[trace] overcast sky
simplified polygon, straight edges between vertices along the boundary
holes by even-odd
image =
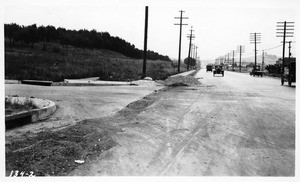
[[[276,22],[281,21],[296,21],[296,8],[299,4],[297,0],[184,0],[78,0],[4,0],[4,23],[16,23],[22,25],[26,25],[37,24],[37,26],[44,25],[52,25],[56,27],[63,27],[67,29],[86,29],[90,30],[95,29],[100,32],[108,32],[113,36],[118,36],[133,44],[139,49],[143,49],[144,33],[145,6],[149,5],[148,49],[156,51],[160,53],[176,59],[178,58],[179,26],[175,26],[174,23],[179,23],[179,20],[173,18],[180,15],[179,10],[186,11],[183,15],[189,18],[183,22],[188,24],[188,26],[183,26],[182,39],[182,59],[188,56],[188,42],[187,35],[192,25],[196,37],[194,42],[198,48],[198,54],[201,59],[214,59],[236,49],[238,45],[245,45],[245,57],[249,56],[253,56],[254,45],[250,43],[250,33],[259,32],[262,36],[262,43],[257,46],[258,50],[268,49],[277,46],[281,44],[282,39],[276,37]],[[265,52],[269,54],[282,55],[282,48],[280,47]],[[295,47],[297,43],[292,43],[292,55],[296,55]],[[295,37],[287,40],[295,41]]]

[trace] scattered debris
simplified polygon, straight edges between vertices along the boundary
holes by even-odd
[[[84,163],[84,160],[75,160],[75,163],[82,164]]]

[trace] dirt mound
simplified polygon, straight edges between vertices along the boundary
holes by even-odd
[[[131,84],[134,85],[146,87],[161,86],[163,85],[158,81],[144,80],[138,80],[136,81],[132,81]]]
[[[198,86],[202,84],[197,80],[197,79],[193,77],[188,75],[189,76],[181,76],[169,77],[169,78],[165,80],[164,85],[169,86]]]

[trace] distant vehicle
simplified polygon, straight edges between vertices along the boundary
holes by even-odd
[[[254,78],[257,74],[257,76],[261,76],[262,78],[263,74],[263,71],[260,71],[260,66],[256,66],[256,69],[255,66],[253,66],[253,68],[251,72],[250,71],[250,76],[254,76]]]
[[[206,72],[211,71],[212,73],[213,67],[212,65],[207,65],[206,68]]]
[[[213,76],[215,76],[215,74],[222,74],[222,77],[224,77],[224,71],[222,66],[220,65],[215,65],[215,68],[213,72]]]
[[[284,74],[281,75],[281,84],[283,85],[285,81],[287,81],[289,86],[292,86],[290,85],[294,82],[296,82],[296,63],[296,62],[294,61],[290,62],[286,67],[285,65]]]

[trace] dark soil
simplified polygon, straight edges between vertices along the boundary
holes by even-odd
[[[161,98],[169,90],[174,89],[174,87],[167,87],[150,94],[139,100],[131,103],[111,117],[85,120],[80,122],[75,125],[64,128],[60,130],[53,131],[49,130],[36,134],[27,133],[20,138],[10,141],[6,138],[6,175],[9,176],[11,172],[16,170],[28,172],[33,171],[36,176],[66,176],[77,167],[82,164],[75,163],[75,160],[82,160],[86,163],[93,160],[104,151],[108,150],[117,145],[117,143],[114,139],[114,135],[118,132],[122,132],[123,127],[128,124],[134,124],[134,120],[138,115],[149,107],[153,105],[153,103]]]
[[[169,77],[169,78],[165,80],[164,84],[167,86],[198,86],[202,84],[198,81],[199,80],[193,77],[188,75],[189,76],[183,76]]]
[[[7,177],[13,170],[25,171],[28,172],[33,171],[36,176],[61,176],[66,175],[80,164],[75,163],[75,160],[83,160],[86,162],[91,160],[102,152],[111,148],[117,144],[111,137],[112,134],[117,132],[118,128],[107,127],[101,124],[101,119],[98,120],[85,120],[73,126],[55,132],[51,131],[47,131],[39,133],[34,137],[28,137],[24,136],[24,138],[10,143],[6,142],[6,173]]]
[[[171,88],[164,88],[149,95],[140,100],[131,103],[111,117],[85,120],[80,122],[75,125],[56,131],[49,130],[36,134],[29,133],[22,136],[22,138],[15,139],[11,142],[6,138],[6,175],[9,176],[11,172],[16,170],[28,172],[33,171],[35,176],[66,176],[80,164],[76,163],[75,160],[83,160],[87,163],[93,160],[103,152],[117,145],[117,142],[113,139],[115,134],[122,131],[123,126],[132,122],[137,115],[152,105],[155,101],[161,97],[162,93]]]

